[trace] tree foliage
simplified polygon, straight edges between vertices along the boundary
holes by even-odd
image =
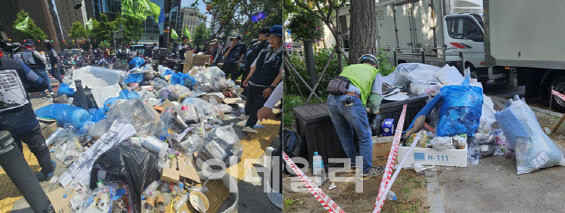
[[[103,42],[104,41],[108,41],[112,39],[112,26],[111,22],[109,22],[107,17],[106,14],[100,14],[100,20],[93,20],[93,29],[90,31],[91,39],[95,39],[96,41],[95,43]]]
[[[112,29],[113,31],[121,29],[123,29],[123,38],[121,39],[117,39],[118,41],[126,43],[134,42],[139,41],[140,38],[143,32],[143,28],[142,27],[143,21],[140,20],[133,17],[127,16],[118,16],[112,23]]]
[[[195,30],[193,38],[194,42],[198,44],[205,41],[210,38],[210,32],[208,28],[206,27],[205,23],[198,25]]]
[[[99,48],[103,50],[104,49],[109,49],[111,48],[111,44],[109,42],[105,41],[103,42],[102,42],[99,44]]]
[[[316,41],[322,38],[323,34],[323,29],[322,22],[316,17],[309,13],[305,11],[301,11],[293,16],[290,20],[290,22],[287,26],[291,33],[291,37],[295,40],[300,41],[304,41],[309,40]]]
[[[47,37],[47,36],[35,23],[31,17],[29,17],[28,26],[26,30],[21,31],[16,29],[16,30],[24,39],[28,39],[30,38],[35,40],[39,40],[44,41]],[[20,10],[17,15],[17,19],[14,22],[14,30],[16,25],[17,24],[21,22],[24,21],[25,18],[29,16],[29,14],[23,10]]]
[[[80,39],[87,38],[88,34],[88,31],[83,25],[80,21],[77,21],[73,23],[70,31],[69,36],[70,37],[74,39]]]

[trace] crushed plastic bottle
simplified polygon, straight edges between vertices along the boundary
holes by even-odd
[[[185,193],[187,194],[183,194],[175,204],[175,208],[177,212],[185,206],[187,202],[189,197],[189,193]]]

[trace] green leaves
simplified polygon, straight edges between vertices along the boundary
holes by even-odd
[[[29,14],[23,10],[20,10],[17,15],[17,18],[14,22],[13,28],[25,39],[31,38],[31,39],[44,41],[47,37],[47,36],[35,23],[29,16]]]
[[[70,37],[74,39],[78,39],[85,38],[87,37],[88,33],[87,29],[83,26],[81,22],[77,21],[73,23],[70,31],[69,36]],[[92,26],[92,20],[88,20],[91,24]],[[87,25],[88,27],[88,24]]]
[[[153,16],[155,20],[158,20],[158,17],[160,13],[161,8],[157,5],[153,3],[148,0],[122,0],[121,10],[123,15],[133,17],[140,20],[145,21],[147,18],[147,16]]]
[[[323,34],[323,27],[322,23],[319,19],[308,12],[302,11],[293,16],[290,21],[287,27],[290,31],[293,39],[301,41],[310,40],[316,41],[322,38]]]

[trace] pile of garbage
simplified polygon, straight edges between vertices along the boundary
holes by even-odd
[[[543,168],[559,165],[565,166],[565,159],[560,151],[553,142],[543,131],[534,113],[525,102],[517,97],[509,100],[506,104],[506,109],[499,112],[495,111],[493,102],[490,97],[484,95],[482,85],[475,79],[471,79],[469,68],[464,71],[465,77],[454,67],[448,65],[441,67],[416,63],[405,63],[398,66],[394,72],[383,79],[386,86],[383,90],[385,100],[402,100],[407,98],[411,95],[428,95],[429,101],[426,105],[418,114],[405,133],[403,146],[410,146],[414,141],[415,132],[424,131],[422,139],[416,142],[418,147],[434,149],[438,152],[445,152],[451,149],[461,149],[466,150],[468,162],[476,165],[481,157],[500,155],[517,158],[517,174],[528,173]],[[500,129],[492,128],[500,125]]]
[[[201,173],[204,162],[212,159],[228,165],[228,159],[233,156],[241,158],[242,146],[233,126],[224,124],[225,120],[242,119],[243,106],[223,104],[224,98],[239,99],[240,89],[232,80],[226,80],[223,71],[217,67],[195,67],[188,73],[178,73],[160,65],[156,71],[137,58],[130,70],[117,70],[89,66],[74,70],[73,75],[60,85],[59,94],[54,103],[36,110],[37,117],[57,120],[58,128],[46,141],[53,156],[67,168],[65,173],[58,177],[53,177],[50,183],[59,183],[65,190],[63,197],[70,199],[63,207],[69,206],[73,212],[136,212],[157,210],[162,213],[167,206],[173,206],[179,212],[189,207],[204,212],[211,206],[203,192],[208,190]]]

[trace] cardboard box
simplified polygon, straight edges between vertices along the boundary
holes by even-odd
[[[195,56],[194,57],[192,63],[193,66],[205,66],[205,64],[209,62],[211,58],[211,55],[197,55]]]
[[[45,138],[43,139],[47,139],[51,134],[57,130],[58,126],[57,127],[57,122],[53,122],[55,123],[52,123],[48,125],[43,128],[42,129],[42,136]]]
[[[425,148],[415,147],[412,153],[408,157],[405,162],[404,167],[412,165],[417,162],[418,162],[425,166],[448,166],[463,167],[467,167],[467,154],[468,148],[466,145],[464,149],[447,149],[446,151],[440,152],[432,148]],[[402,160],[408,151],[409,147],[399,147],[398,151],[397,160],[397,164]]]
[[[373,167],[381,166],[385,167],[388,159],[388,155],[389,155],[393,140],[393,136],[389,136],[385,137],[373,137],[373,150],[372,161]]]

